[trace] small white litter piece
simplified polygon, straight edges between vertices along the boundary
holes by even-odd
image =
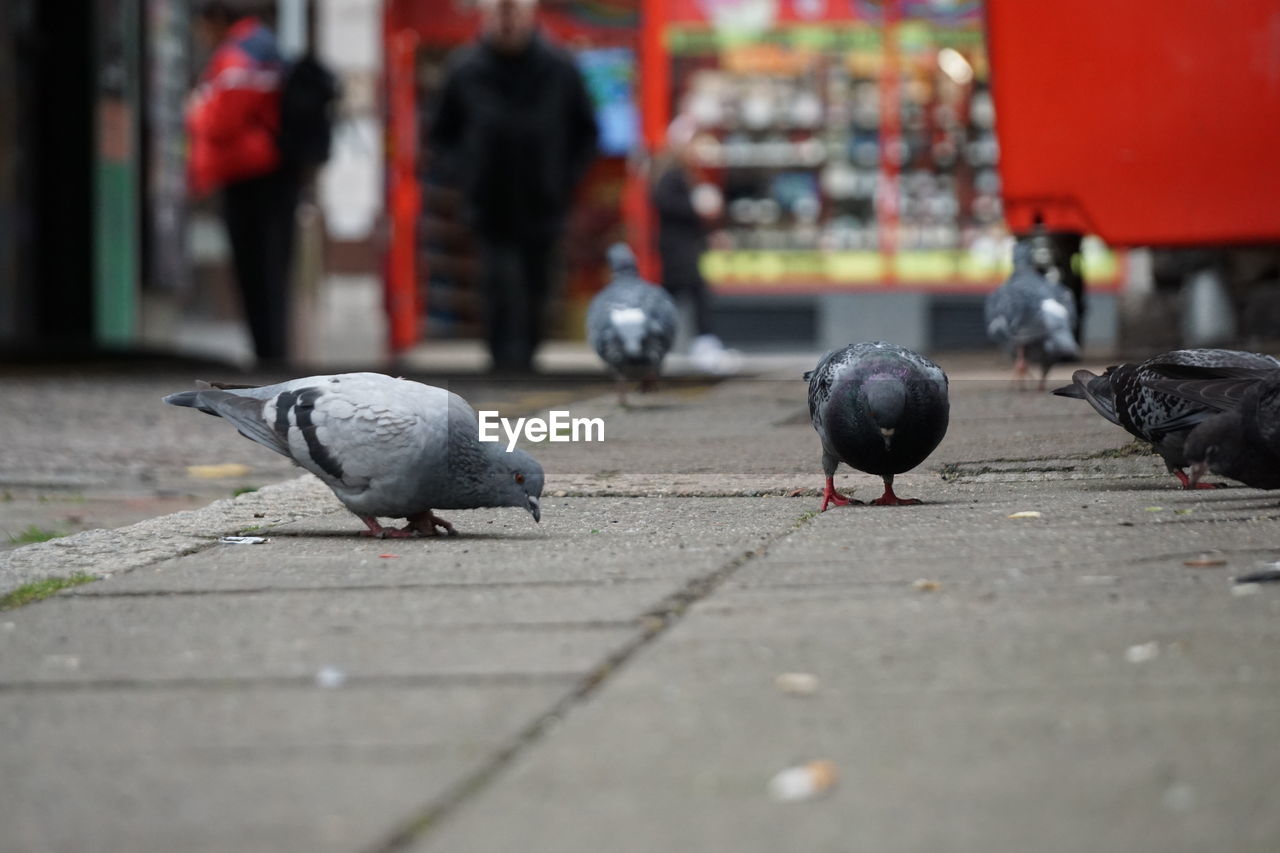
[[[834,762],[827,760],[814,760],[801,765],[782,770],[771,779],[768,786],[770,795],[776,802],[798,802],[813,799],[830,791],[838,780],[838,769]]]
[[[1125,653],[1125,658],[1129,663],[1138,664],[1147,662],[1152,660],[1159,656],[1160,652],[1160,648],[1157,642],[1154,641],[1130,646]]]
[[[819,678],[814,674],[802,672],[788,672],[779,674],[775,679],[775,686],[782,693],[799,696],[809,696],[817,692],[819,688]]]
[[[269,543],[270,539],[266,537],[254,536],[223,536],[218,540],[221,544],[242,545],[256,545]]]
[[[1257,583],[1242,583],[1236,582],[1231,588],[1232,595],[1238,597],[1253,595],[1261,592],[1262,588],[1261,584]]]
[[[331,689],[341,687],[346,681],[347,677],[346,673],[337,667],[329,666],[324,666],[315,673],[315,681],[316,685],[322,688]]]
[[[1008,515],[1007,518],[1012,519],[1038,519],[1042,517],[1042,513],[1038,511],[1020,511]]]

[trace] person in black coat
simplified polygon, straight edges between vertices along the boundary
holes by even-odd
[[[598,133],[593,104],[573,58],[538,34],[535,20],[536,0],[481,0],[483,27],[480,38],[451,55],[428,135],[433,155],[442,158],[434,172],[449,177],[463,193],[466,217],[478,242],[490,350],[495,371],[529,372],[542,335],[554,250],[562,232],[574,190],[596,154]]]
[[[670,125],[667,135],[667,149],[655,165],[651,196],[658,223],[658,244],[662,284],[679,301],[692,302],[695,334],[688,352],[696,367],[710,373],[727,374],[737,370],[738,353],[725,349],[712,327],[709,287],[701,272],[700,261],[708,246],[709,223],[719,215],[724,204],[718,190],[708,185],[696,185],[696,159],[691,145],[698,128],[688,116],[679,116]]]

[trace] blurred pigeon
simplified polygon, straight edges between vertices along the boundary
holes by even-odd
[[[1191,468],[1190,482],[1196,484],[1207,470],[1259,489],[1280,489],[1280,370],[1273,370],[1252,378],[1199,378],[1191,371],[1183,371],[1190,378],[1157,380],[1151,384],[1161,391],[1220,411],[1195,427],[1186,438],[1184,446],[1185,461]]]
[[[617,243],[608,249],[608,258],[612,273],[611,281],[590,303],[587,318],[587,337],[592,347],[618,378],[619,402],[625,405],[626,380],[640,380],[642,391],[648,390],[658,375],[662,362],[674,342],[678,321],[678,312],[674,299],[662,288],[639,277],[635,256],[625,244]]]
[[[319,477],[368,528],[364,535],[400,537],[435,534],[438,527],[453,535],[453,524],[435,515],[432,510],[511,506],[526,508],[538,522],[544,475],[541,466],[523,450],[506,451],[502,442],[480,442],[477,415],[466,401],[445,389],[375,373],[351,373],[301,378],[274,385],[246,388],[198,383],[198,390],[176,393],[163,398],[170,405],[189,407],[230,420],[242,435],[282,455]],[[409,524],[404,529],[382,528],[377,517],[406,518]]]
[[[1077,310],[1073,294],[1065,286],[1050,281],[1039,272],[1032,259],[1032,246],[1028,240],[1014,244],[1014,272],[1001,287],[989,294],[985,302],[984,313],[988,337],[1009,351],[1014,358],[1014,379],[1021,383],[1028,373],[1027,360],[1035,360],[1041,367],[1040,390],[1045,389],[1045,379],[1052,365],[1059,362],[1079,360],[1080,348],[1073,333]]]
[[[1280,361],[1266,355],[1221,349],[1172,350],[1137,364],[1127,363],[1109,367],[1100,377],[1087,370],[1075,370],[1072,384],[1053,390],[1054,395],[1087,400],[1106,420],[1123,428],[1136,437],[1151,444],[1164,460],[1169,472],[1177,477],[1184,488],[1214,488],[1213,484],[1192,482],[1183,469],[1188,463],[1183,448],[1189,432],[1216,413],[1216,407],[1171,394],[1159,386],[1162,381],[1186,375],[1220,379],[1254,375],[1280,367]]]
[[[894,475],[915,468],[935,449],[946,433],[949,417],[948,379],[941,368],[923,355],[893,344],[878,341],[855,343],[827,354],[804,378],[809,380],[808,404],[812,423],[821,440],[823,469],[826,477],[821,512],[831,503],[843,505],[856,502],[837,492],[832,479],[839,463],[884,478],[885,494],[871,503],[878,505],[920,504],[920,500],[896,497],[892,487]]]

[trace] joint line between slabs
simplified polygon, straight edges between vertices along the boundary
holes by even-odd
[[[511,764],[527,750],[535,745],[579,704],[588,700],[606,684],[609,678],[637,654],[664,634],[682,619],[690,606],[710,596],[720,585],[748,563],[766,555],[775,544],[797,531],[816,516],[807,514],[798,519],[787,529],[771,537],[758,547],[742,553],[707,574],[694,578],[640,618],[641,630],[639,634],[596,666],[550,708],[519,732],[475,771],[465,777],[379,842],[367,849],[366,853],[396,853],[423,839],[453,813],[473,797],[479,795]]]

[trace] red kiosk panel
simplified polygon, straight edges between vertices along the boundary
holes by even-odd
[[[1280,241],[1280,5],[1273,0],[1061,0],[1054,2],[987,0],[988,48],[992,69],[1005,208],[1011,231],[1026,232],[1039,213],[1049,229],[1097,233],[1112,246],[1177,246]]]

